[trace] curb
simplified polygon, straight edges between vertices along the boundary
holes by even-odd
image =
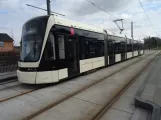
[[[160,120],[160,116],[161,110],[160,106],[152,102],[144,100],[139,96],[136,96],[135,99],[135,106],[140,108],[145,109],[151,112],[152,112],[151,119],[152,120]]]

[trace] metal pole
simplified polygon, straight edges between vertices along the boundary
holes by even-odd
[[[131,36],[133,40],[133,22],[131,22]]]
[[[151,41],[151,37],[149,36],[148,46],[150,51],[151,45],[149,44],[153,44],[153,41]],[[150,47],[149,48],[149,46],[150,46]]]
[[[133,38],[133,22],[131,22],[131,32],[132,44],[132,56],[134,56],[134,53],[133,48],[134,50],[133,45],[133,41],[134,43]]]
[[[50,4],[50,0],[46,0],[47,4],[47,14],[50,15],[51,15],[51,9]]]

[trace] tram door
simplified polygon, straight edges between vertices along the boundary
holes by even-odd
[[[126,51],[125,53],[126,49],[125,51],[125,42],[122,42],[120,43],[121,47],[121,61],[125,60],[126,56],[125,55]]]
[[[78,60],[79,62],[78,54],[79,56],[78,51],[78,38],[73,36],[68,36],[67,39],[67,48],[68,54],[67,52],[67,57],[68,61],[67,59],[68,63],[67,61],[68,67],[68,75],[71,76],[77,75],[79,72],[79,64]]]
[[[108,50],[108,54],[109,60],[109,65],[113,64],[114,62],[115,64],[115,56],[114,45],[114,41],[108,41],[107,45],[109,46],[107,46]]]
[[[141,55],[141,45],[139,41],[138,46],[138,54]]]

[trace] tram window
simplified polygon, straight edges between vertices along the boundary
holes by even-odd
[[[138,44],[135,40],[134,42],[134,46],[133,44],[134,48],[133,46],[134,51],[138,50]]]
[[[54,59],[55,61],[55,43],[54,36],[51,32],[50,34],[47,41],[45,51],[44,56],[46,60],[50,59]]]
[[[104,42],[103,40],[99,40],[92,38],[80,37],[80,42],[79,40],[80,48],[80,59],[86,59],[98,57],[104,56]]]
[[[97,46],[97,40],[90,38],[86,38],[85,44],[86,46],[86,59],[91,58],[93,58],[97,56],[96,54]]]
[[[101,57],[104,56],[104,41],[98,41],[97,46],[97,57]]]
[[[119,43],[115,43],[115,54],[119,54],[120,52],[120,48],[121,44]]]
[[[79,46],[80,44],[79,48],[79,52],[80,58],[81,60],[86,59],[86,57],[85,50],[86,52],[85,47],[86,49],[85,44],[85,37],[81,36],[80,35],[79,42]]]
[[[59,58],[61,59],[65,59],[65,49],[64,40],[64,36],[63,35],[59,35],[58,37],[59,51]]]
[[[111,40],[109,43],[108,41],[108,54],[110,55],[114,54],[114,44]]]
[[[132,52],[132,42],[129,38],[127,41],[127,52]]]
[[[139,50],[139,44],[137,42],[137,48],[135,49]]]
[[[51,45],[51,51],[52,55],[51,53],[51,58],[55,60],[55,42],[54,35],[50,34],[49,39],[50,37]]]
[[[89,56],[87,57],[92,58],[96,56],[96,49],[95,42],[91,40],[92,41],[88,41],[89,52],[88,50]]]

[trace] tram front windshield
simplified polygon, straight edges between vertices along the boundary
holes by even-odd
[[[45,33],[47,23],[47,19],[41,18],[42,19],[38,18],[40,19],[35,19],[28,22],[23,26],[22,36],[21,47],[20,61],[25,62],[34,62],[38,61],[41,53],[42,46]]]

